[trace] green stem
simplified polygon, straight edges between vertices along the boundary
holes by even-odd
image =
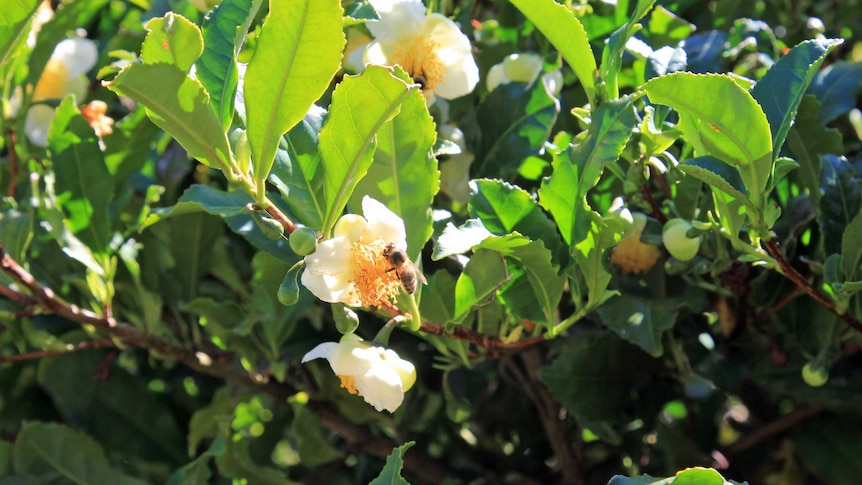
[[[420,328],[421,322],[421,317],[419,309],[413,294],[407,294],[403,292],[401,293],[406,296],[406,300],[408,308],[410,315],[410,320],[409,327],[411,331],[418,332]]]

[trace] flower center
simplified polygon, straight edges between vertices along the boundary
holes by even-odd
[[[360,395],[356,387],[355,382],[355,376],[348,376],[340,375],[336,374],[339,378],[341,382],[341,387],[347,390],[351,394]]]
[[[392,63],[401,65],[416,82],[422,85],[422,93],[433,93],[436,85],[442,81],[445,73],[442,61],[437,53],[438,44],[427,36],[418,36],[400,45],[391,56]]]
[[[46,65],[44,70],[36,86],[33,96],[33,101],[41,101],[49,99],[61,98],[65,94],[69,76],[69,70],[65,63],[55,60],[50,60]]]
[[[377,240],[371,243],[360,241],[354,244],[352,249],[353,253],[354,272],[352,278],[358,298],[363,306],[377,306],[386,301],[394,301],[400,290],[400,282],[394,271],[389,271],[392,266],[383,255],[386,244],[381,240]]]

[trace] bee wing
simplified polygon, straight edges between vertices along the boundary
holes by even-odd
[[[410,265],[414,273],[423,284],[426,285],[428,284],[427,280],[424,274],[423,273],[414,263],[410,262]]]

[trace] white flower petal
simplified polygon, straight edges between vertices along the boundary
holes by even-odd
[[[378,411],[385,410],[393,412],[402,404],[404,397],[404,391],[401,378],[392,368],[385,365],[377,365],[371,367],[367,373],[361,376],[356,376],[355,381],[357,391],[362,395],[362,397]]]
[[[386,349],[384,355],[385,361],[385,365],[387,365],[399,375],[403,391],[407,391],[412,387],[416,380],[416,373],[415,366],[410,362],[400,358],[394,350],[390,349]]]
[[[509,81],[506,77],[505,79],[503,63],[498,63],[491,67],[488,72],[486,78],[486,82],[487,88],[489,92],[493,91],[495,88],[501,84],[507,83]]]
[[[446,65],[446,74],[440,84],[435,87],[436,94],[442,98],[449,99],[455,99],[468,94],[472,92],[479,80],[479,73],[478,68],[472,55],[464,57],[458,65]]]
[[[337,343],[333,342],[327,342],[320,344],[310,351],[304,355],[300,363],[305,363],[311,360],[322,358],[328,359],[338,345]]]
[[[98,50],[95,43],[91,40],[83,38],[73,38],[63,40],[57,44],[52,54],[52,58],[56,58],[68,66],[71,75],[76,76],[87,73],[96,65],[98,58]]]
[[[344,216],[340,217],[335,226],[333,232],[335,237],[345,237],[352,243],[358,242],[366,232],[368,229],[368,222],[364,217],[354,214],[345,214]]]
[[[546,85],[549,92],[556,97],[559,96],[563,86],[563,76],[560,70],[558,69],[543,74],[541,78],[542,82]]]
[[[369,22],[365,24],[374,37],[379,39],[396,38],[415,35],[414,27],[417,22],[421,22],[425,14],[425,7],[421,0],[369,0],[371,4],[379,14],[380,20],[373,22]]]
[[[362,202],[363,214],[368,222],[368,226],[366,234],[372,237],[381,239],[387,243],[393,243],[396,247],[406,250],[406,230],[402,218],[397,215],[382,203],[368,196],[364,196]]]
[[[55,109],[45,104],[37,104],[30,107],[27,112],[25,120],[25,132],[29,140],[35,145],[43,148],[47,146],[48,134],[51,123],[55,115]]]
[[[305,257],[306,267],[301,276],[301,283],[320,299],[329,302],[342,302],[353,305],[357,304],[358,300],[352,290],[353,284],[350,279],[352,275],[351,244],[347,238],[342,236],[320,242],[315,252]]]
[[[505,77],[511,82],[530,83],[534,82],[543,68],[543,60],[539,55],[531,53],[516,53],[508,56],[504,59],[503,64]]]

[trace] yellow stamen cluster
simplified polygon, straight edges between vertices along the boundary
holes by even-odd
[[[62,98],[66,91],[67,81],[69,77],[68,68],[65,63],[55,60],[49,60],[36,86],[33,96],[33,101],[40,101],[49,99]]]
[[[337,376],[340,380],[342,388],[346,389],[350,394],[360,395],[356,387],[355,382],[355,376],[346,376],[337,374]]]
[[[638,237],[629,237],[622,239],[614,249],[610,259],[612,263],[621,268],[624,272],[636,274],[642,273],[650,269],[656,262],[660,255],[660,251],[656,246],[642,243]]]
[[[414,80],[423,83],[422,93],[434,93],[435,86],[442,81],[445,72],[443,64],[436,51],[438,47],[437,43],[426,36],[421,36],[401,44],[391,57],[393,64],[398,64],[406,70]]]
[[[383,255],[386,244],[380,239],[369,244],[363,241],[356,242],[352,247],[354,270],[352,278],[357,296],[363,306],[380,306],[383,302],[394,301],[400,290],[400,283],[394,271],[388,271],[393,267]]]

